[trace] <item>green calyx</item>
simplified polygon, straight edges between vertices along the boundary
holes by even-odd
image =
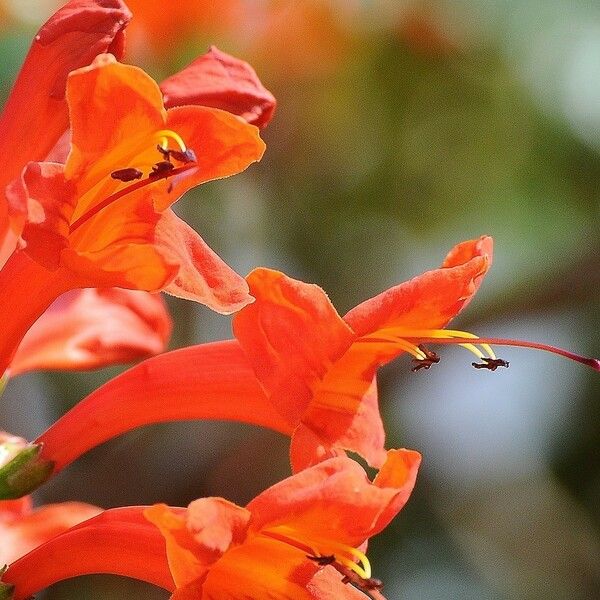
[[[0,569],[0,600],[12,600],[14,591],[14,586],[9,584],[3,583],[1,580],[3,575],[6,570],[6,566]]]
[[[11,459],[0,468],[0,500],[18,499],[30,493],[48,479],[53,470],[53,463],[40,458],[41,444],[31,444],[25,446],[13,455]],[[2,444],[0,444],[0,456],[2,453]],[[2,596],[0,591],[0,600],[8,596]]]

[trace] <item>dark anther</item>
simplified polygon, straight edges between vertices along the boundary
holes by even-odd
[[[161,154],[162,155],[164,160],[169,161],[171,152],[168,148],[164,148],[159,144],[158,143],[157,148],[157,149]]]
[[[175,150],[164,148],[160,145],[157,145],[157,150],[162,154],[164,161],[170,162],[172,158],[182,163],[186,164],[192,162],[198,162],[194,151],[190,148],[188,148],[184,151]]]
[[[168,161],[160,161],[154,165],[153,165],[151,173],[149,174],[149,178],[155,178],[161,176],[170,171],[174,169],[174,165]]]
[[[423,352],[426,358],[424,359],[419,359],[415,358],[411,361],[415,364],[414,365],[411,370],[412,372],[416,372],[422,369],[426,370],[430,369],[432,365],[440,362],[440,357],[434,352],[428,349],[422,345],[418,345],[419,350]]]
[[[500,367],[509,368],[509,362],[505,360],[496,358],[496,359],[484,357],[482,359],[483,363],[477,363],[473,362],[472,366],[477,369],[485,369],[493,371]]]
[[[194,151],[190,147],[183,152],[175,150],[170,150],[170,156],[174,159],[185,164],[192,162],[198,162]]]
[[[324,555],[320,556],[306,555],[306,557],[316,563],[320,566],[327,566],[333,564],[336,560],[334,555]]]
[[[125,182],[139,179],[143,176],[143,172],[138,169],[134,168],[125,168],[123,169],[116,170],[111,173],[111,178]]]

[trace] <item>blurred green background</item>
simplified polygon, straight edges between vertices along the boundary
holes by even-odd
[[[205,185],[186,196],[176,208],[227,262],[243,274],[259,265],[282,269],[290,275],[323,286],[341,314],[360,301],[440,263],[453,244],[488,232],[496,241],[495,264],[477,298],[455,326],[481,334],[537,340],[598,356],[599,345],[600,3],[581,0],[458,0],[451,2],[384,0],[308,0],[201,2],[207,18],[173,23],[169,10],[161,10],[159,29],[138,0],[128,57],[159,79],[182,67],[211,43],[250,62],[280,102],[274,121],[263,133],[269,150],[261,163],[240,176]],[[388,599],[589,599],[600,596],[600,462],[599,377],[577,364],[530,350],[500,349],[511,369],[491,373],[472,370],[470,354],[447,346],[438,368],[413,374],[405,356],[383,370],[380,377],[380,397],[391,447],[414,447],[425,457],[412,501],[385,533],[371,542],[370,557]],[[222,495],[241,504],[289,473],[286,438],[248,426],[214,423],[178,423],[135,431],[105,444],[71,466],[35,496],[39,503],[78,499],[106,507],[157,502],[184,505],[199,496]],[[2,428],[31,439],[88,392],[121,370],[114,368],[93,373],[30,375],[11,381],[0,408]],[[36,30],[57,2],[5,2],[0,39],[0,73],[4,98]],[[231,337],[230,320],[191,303],[169,299],[176,325],[171,347]],[[87,577],[54,586],[44,598],[166,598],[168,594],[119,578]]]

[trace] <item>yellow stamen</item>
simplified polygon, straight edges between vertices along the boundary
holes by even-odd
[[[164,150],[168,149],[169,139],[173,142],[181,152],[185,152],[187,148],[181,136],[172,130],[165,129],[154,132],[150,135],[145,134],[134,139],[128,139],[126,144],[121,144],[110,152],[111,165],[114,167],[111,171],[119,169],[136,168],[142,171],[150,171],[152,165],[158,161],[147,157],[143,161],[142,156],[150,150],[156,152],[155,144],[160,145]],[[115,190],[116,181],[110,178],[110,172],[106,172],[106,166],[101,160],[97,168],[91,167],[84,180],[80,182],[81,188],[86,190],[78,202],[78,206],[88,206],[88,199],[97,198],[110,194],[110,190]],[[77,208],[72,217],[73,221],[78,219],[83,215]]]
[[[430,338],[444,340],[452,339],[479,340],[478,336],[470,333],[457,330],[448,330],[442,329],[426,330],[428,329],[417,330],[397,328],[383,328],[370,336],[366,336],[360,341],[388,341],[397,344],[399,347],[413,355],[417,360],[426,360],[428,356],[409,340],[415,339]],[[459,345],[470,351],[481,360],[487,358],[496,359],[496,355],[490,345],[486,343],[477,344],[469,343],[459,343]],[[478,345],[484,352],[477,347]]]
[[[395,329],[395,333],[403,338],[423,338],[427,337],[438,338],[459,338],[475,340],[479,339],[479,337],[471,333],[458,330],[448,330],[444,329],[430,330],[408,330],[404,331]],[[494,360],[496,357],[492,348],[487,344],[483,343],[478,345]],[[471,345],[469,344],[459,344],[462,346],[473,351],[469,348],[466,347]],[[473,352],[480,358],[484,357],[479,355],[479,351]]]
[[[263,534],[301,549],[308,548],[315,557],[333,555],[336,562],[351,570],[363,579],[370,579],[372,572],[370,561],[364,553],[356,548],[342,543],[298,531],[292,527],[285,525],[280,525],[262,531]]]
[[[490,344],[497,345],[530,348],[553,353],[575,361],[590,367],[596,371],[600,372],[600,359],[580,355],[558,347],[542,343],[502,338],[480,337],[471,333],[457,330],[437,329],[411,329],[399,327],[388,327],[361,338],[357,342],[369,342],[373,343],[388,342],[397,343],[400,348],[409,352],[416,358],[422,360],[424,359],[416,354],[413,342],[420,345],[437,344],[456,344],[464,347],[472,352],[487,365],[473,365],[479,368],[488,368],[493,371],[500,366],[508,366],[507,362],[497,358]],[[480,348],[488,354],[487,358],[479,349]]]
[[[181,151],[184,152],[187,150],[186,146],[183,140],[175,131],[171,130],[159,130],[154,136],[159,138],[159,143],[162,148],[166,150],[168,147],[168,139],[173,140],[178,146]]]
[[[133,168],[149,172],[154,164],[159,161],[153,159],[150,161],[147,156],[143,161],[141,155],[148,154],[148,150],[156,150],[156,142],[164,150],[168,150],[169,140],[173,142],[181,152],[187,152],[187,146],[179,134],[172,130],[162,129],[150,135],[141,136],[132,143],[131,139],[120,153],[117,148],[111,154],[111,162],[118,169]],[[76,229],[86,220],[89,213],[96,214],[98,205],[103,205],[104,201],[88,203],[88,199],[97,198],[101,199],[105,196],[110,195],[115,188],[116,181],[110,177],[110,173],[91,168],[81,185],[82,189],[88,187],[86,192],[81,196],[78,202],[78,207],[86,207],[84,212],[76,208],[72,216],[71,229]]]
[[[424,360],[427,358],[425,353],[415,345],[403,339],[391,334],[381,334],[379,330],[375,336],[365,336],[358,341],[363,342],[388,342],[397,346],[398,346],[419,360]]]

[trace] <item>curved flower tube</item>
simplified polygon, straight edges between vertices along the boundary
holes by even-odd
[[[173,600],[200,600],[213,598],[250,599],[276,598],[282,600],[346,598],[381,598],[379,581],[372,578],[370,563],[364,552],[367,540],[382,530],[406,503],[413,489],[421,457],[416,451],[394,450],[389,452],[382,469],[372,483],[357,463],[346,457],[333,458],[293,476],[269,488],[243,508],[220,498],[205,498],[192,502],[187,509],[174,509],[164,505],[110,510],[52,539],[11,565],[2,578],[3,584],[14,586],[14,600],[21,600],[63,578],[92,573],[123,574],[159,585],[172,592]]]
[[[0,594],[3,584],[10,594],[0,598],[24,599],[56,582],[85,574],[102,573],[119,575],[138,579],[172,591],[174,584],[165,557],[165,546],[164,539],[155,527],[150,527],[142,512],[142,507],[127,507],[107,510],[50,539],[11,564],[0,580]]]
[[[110,52],[119,58],[122,54],[124,43],[124,30],[132,15],[122,0],[71,0],[56,12],[41,28],[35,38],[11,92],[0,115],[0,135],[4,149],[0,179],[0,267],[14,249],[23,224],[20,214],[11,214],[4,198],[4,191],[8,183],[17,177],[27,162],[33,160],[44,160],[68,127],[69,120],[67,104],[64,99],[67,76],[71,71],[89,64],[99,53]]]
[[[290,436],[293,430],[272,406],[263,391],[240,347],[235,341],[223,341],[176,350],[145,360],[111,380],[93,392],[62,417],[34,442],[32,446],[41,447],[39,462],[51,464],[55,474],[82,454],[113,437],[140,426],[178,420],[230,420],[262,426]]]
[[[0,346],[0,372],[5,368],[23,335],[45,308],[61,293],[79,287],[118,287],[167,292],[203,303],[222,313],[233,312],[250,301],[246,282],[223,262],[196,233],[175,215],[169,206],[187,190],[200,183],[239,172],[261,157],[265,147],[255,128],[227,112],[199,106],[187,106],[164,110],[160,88],[142,70],[117,63],[111,55],[99,55],[91,66],[71,72],[67,84],[67,99],[70,109],[72,135],[71,150],[66,163],[30,163],[6,193],[13,212],[22,211],[26,221],[22,235],[25,247],[13,254],[0,274],[0,311],[5,327]]]
[[[160,295],[136,290],[127,290],[115,288],[91,289],[74,290],[60,296],[43,314],[27,332],[10,364],[9,371],[12,376],[35,370],[76,370],[93,369],[114,364],[134,361],[165,351],[172,329],[172,322],[163,299]]]

